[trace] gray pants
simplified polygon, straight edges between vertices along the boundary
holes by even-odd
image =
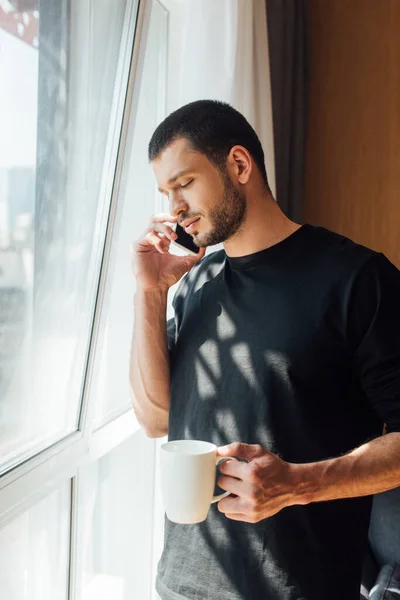
[[[385,565],[380,572],[375,585],[372,589],[369,596],[370,600],[400,600],[400,565],[393,564],[391,565]]]

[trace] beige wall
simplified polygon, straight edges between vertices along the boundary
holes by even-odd
[[[309,0],[311,75],[304,211],[303,221],[324,226],[349,236],[356,241],[383,252],[400,268],[400,0]]]

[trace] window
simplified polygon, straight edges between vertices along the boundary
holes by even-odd
[[[102,458],[81,470],[79,477],[78,514],[81,522],[79,529],[77,567],[80,572],[79,588],[82,600],[98,600],[104,597],[116,600],[129,600],[133,598],[150,598],[151,586],[153,513],[151,509],[154,495],[154,479],[151,458],[154,462],[154,443],[145,437],[143,432],[139,431]],[[147,455],[143,461],[144,449]]]
[[[33,2],[10,3],[10,12],[2,14],[0,76],[5,91],[0,108],[0,127],[3,132],[0,163],[2,222],[0,241],[0,322],[1,370],[0,389],[1,405],[0,460],[4,467],[11,466],[77,430],[94,309],[116,153],[113,137],[119,132],[121,112],[118,116],[118,103],[125,91],[126,81],[122,76],[122,61],[127,42],[122,30],[128,5],[126,0],[106,1],[44,0],[39,13]],[[11,33],[4,26],[11,21],[18,21],[17,32]],[[13,10],[14,3],[27,11]]]
[[[68,596],[70,516],[71,506],[71,483],[67,482],[9,523],[0,532],[0,585],[1,595],[4,600],[20,600],[24,599],[35,600],[67,600]]]
[[[102,304],[99,332],[91,390],[94,408],[93,418],[96,427],[128,408],[130,404],[130,397],[127,378],[133,318],[132,304],[134,289],[134,282],[131,273],[129,250],[131,243],[141,235],[146,228],[150,214],[158,210],[160,199],[153,173],[147,159],[147,146],[153,131],[165,115],[167,42],[168,25],[167,12],[159,2],[155,1],[152,5],[152,9],[140,84],[140,91],[135,121],[130,129],[119,193],[119,202],[112,223],[112,238],[109,251],[108,265],[104,286],[105,291]]]
[[[154,474],[156,445],[139,430],[129,403],[128,359],[133,317],[131,306],[134,288],[129,259],[129,245],[141,232],[159,200],[146,155],[148,138],[165,111],[167,12],[157,0],[41,0],[12,0],[0,3],[0,79],[3,85],[0,98],[0,315],[0,590],[5,600],[88,600],[111,596],[123,600],[152,597],[152,581]],[[141,543],[135,537],[140,529]]]

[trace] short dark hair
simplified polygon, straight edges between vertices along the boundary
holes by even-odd
[[[149,143],[148,152],[149,160],[152,161],[158,157],[163,150],[178,138],[185,138],[194,150],[204,154],[220,171],[225,171],[227,157],[232,147],[239,144],[248,150],[257,166],[267,186],[268,182],[264,159],[264,153],[259,139],[255,131],[242,114],[228,104],[220,101],[212,100],[199,100],[185,105],[170,114],[156,129]]]

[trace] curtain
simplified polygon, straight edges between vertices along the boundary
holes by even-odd
[[[270,64],[275,157],[276,191],[276,199],[287,216],[296,221],[301,221],[305,158],[308,66],[306,35],[307,29],[306,0],[266,0]]]
[[[167,107],[170,112],[191,101],[208,98],[228,102],[243,114],[255,129],[264,148],[267,173],[270,186],[273,192],[275,188],[275,174],[271,95],[268,53],[268,38],[265,2],[258,0],[188,0],[181,2],[174,0],[163,0],[169,11],[169,39],[168,96]]]

